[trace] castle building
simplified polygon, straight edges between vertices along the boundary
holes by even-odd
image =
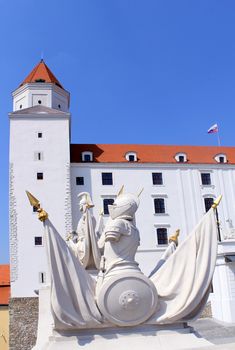
[[[169,235],[180,228],[180,242],[186,237],[211,205],[213,201],[220,193],[224,196],[218,211],[220,238],[217,264],[211,297],[213,315],[221,320],[235,322],[235,265],[234,261],[235,245],[235,147],[180,146],[127,144],[70,144],[70,124],[71,118],[69,110],[70,95],[50,70],[43,60],[38,64],[13,93],[13,112],[9,114],[10,122],[10,244],[11,266],[11,296],[13,300],[37,297],[35,293],[40,287],[49,282],[46,252],[43,237],[43,226],[37,219],[37,214],[29,205],[25,190],[29,191],[41,201],[41,205],[49,214],[51,220],[63,237],[76,228],[80,216],[77,197],[78,193],[86,191],[90,193],[95,206],[92,212],[97,220],[102,209],[105,221],[108,216],[108,204],[112,204],[123,183],[127,192],[138,193],[143,188],[139,208],[136,214],[136,223],[140,232],[141,242],[137,255],[137,259],[142,270],[148,275],[154,267],[167,246]]]

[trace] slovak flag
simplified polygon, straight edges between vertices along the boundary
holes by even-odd
[[[208,134],[217,133],[218,131],[218,126],[219,125],[215,124],[213,125],[209,128],[207,132]]]

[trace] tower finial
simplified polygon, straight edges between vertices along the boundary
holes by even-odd
[[[40,62],[43,62],[44,60],[44,53],[45,52],[41,51],[41,57]]]

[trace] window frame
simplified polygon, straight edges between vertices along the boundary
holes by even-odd
[[[154,214],[157,215],[162,215],[166,214],[166,204],[165,197],[161,196],[158,196],[153,198],[154,204]],[[156,206],[157,201],[161,201],[158,203],[163,203],[163,205],[164,211],[161,211],[157,212],[157,204]],[[158,207],[160,208],[162,204]]]
[[[44,180],[44,173],[42,172],[37,172],[37,177],[36,177],[38,181],[40,181]],[[39,173],[40,174],[42,175],[40,179]]]
[[[76,184],[76,186],[84,186],[85,181],[84,180],[84,176],[76,176],[75,180]],[[77,183],[80,181],[78,179],[82,180],[81,179],[83,180],[81,181],[82,183]]]
[[[46,272],[39,272],[39,283],[41,284],[45,284],[46,282]]]
[[[93,152],[89,151],[85,151],[81,153],[82,158],[82,162],[88,163],[93,162]],[[90,160],[87,160],[85,159],[87,155],[88,156],[90,157]]]
[[[137,162],[138,158],[137,160],[137,153],[132,151],[130,151],[125,154],[125,159],[129,162]],[[131,156],[135,158],[132,160],[129,159],[130,155]]]
[[[203,196],[204,212],[207,213],[210,209],[215,199],[215,196],[211,194],[207,194]],[[206,204],[206,200],[208,199],[212,199],[212,202],[210,208],[207,209]]]
[[[37,247],[42,247],[43,245],[43,237],[41,236],[34,236],[34,246]],[[41,244],[36,244],[36,240],[37,238],[41,238]]]
[[[218,164],[226,164],[228,162],[227,157],[225,153],[218,153],[220,154],[216,154],[214,158]],[[220,158],[222,158],[223,156],[224,160],[223,162],[220,162]]]
[[[156,233],[157,246],[159,247],[166,246],[169,244],[168,237],[168,228],[164,226],[157,226],[159,227],[155,227]],[[165,230],[166,236],[166,243],[159,243],[158,232],[158,230]]]
[[[179,163],[184,164],[182,163],[187,163],[188,159],[187,158],[187,154],[183,152],[178,152],[180,153],[175,154],[175,160]],[[180,157],[183,157],[183,161],[180,160]]]
[[[163,180],[163,173],[161,172],[152,172],[152,185],[155,186],[160,186],[164,185]],[[161,174],[161,183],[153,183],[155,182],[154,179],[154,175],[158,175],[156,174]],[[157,180],[157,177],[156,178]]]
[[[102,199],[103,203],[102,202],[103,206],[103,214],[104,216],[108,216],[110,215],[108,209],[108,205],[112,205],[114,203],[115,199],[115,198],[111,196],[110,197],[106,196],[108,197],[105,197]],[[112,203],[109,203],[105,204],[105,201],[112,201]],[[105,210],[107,207],[107,212],[105,212]]]
[[[205,172],[202,172],[200,173],[201,177],[201,185],[204,186],[212,186],[211,172],[207,172],[209,171]],[[209,181],[207,181],[208,179],[206,178],[209,178]]]
[[[102,186],[113,186],[113,172],[101,172],[101,180]],[[105,176],[107,176],[107,174],[111,174],[111,183],[104,183],[105,181],[109,182],[110,181],[106,178],[105,180]]]

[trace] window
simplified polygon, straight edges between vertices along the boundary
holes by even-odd
[[[22,103],[20,106],[20,109],[22,109]]]
[[[37,180],[43,180],[43,173],[42,172],[38,172],[37,175]]]
[[[129,155],[129,160],[130,162],[134,162],[135,160],[135,156],[133,155]]]
[[[84,177],[76,177],[76,185],[84,185]]]
[[[210,173],[201,173],[201,177],[202,185],[211,185],[211,178]]]
[[[137,156],[136,152],[127,152],[125,155],[126,160],[130,162],[136,162],[137,160]]]
[[[165,202],[163,198],[155,198],[154,201],[154,206],[155,212],[156,214],[160,214],[165,213]]]
[[[91,160],[91,156],[89,154],[85,154],[84,157],[84,161],[86,162],[90,162]]]
[[[176,161],[182,163],[187,162],[187,157],[185,153],[177,153],[175,156]]]
[[[59,103],[58,106],[59,110],[61,107],[61,105]]]
[[[38,104],[41,104],[43,102],[40,100],[38,100]]]
[[[38,237],[34,237],[34,242],[35,246],[42,246],[42,237],[40,236],[36,236]]]
[[[38,132],[38,138],[42,138],[42,132]]]
[[[152,177],[153,185],[161,185],[163,184],[162,173],[152,173]]]
[[[45,79],[39,78],[40,79],[35,79],[35,82],[40,83],[45,83]]]
[[[43,153],[41,152],[34,152],[34,160],[37,161],[42,161],[43,159]]]
[[[34,206],[33,207],[33,212],[37,212],[38,208]]]
[[[104,200],[103,198],[103,211],[104,215],[109,215],[108,205],[112,205],[114,203],[114,199],[109,198],[105,198]]]
[[[45,272],[39,272],[39,283],[45,283],[46,281],[46,276]]]
[[[82,161],[85,162],[92,162],[93,160],[93,153],[88,151],[84,152],[82,152]]]
[[[214,198],[208,197],[206,198],[204,198],[205,209],[207,213],[207,210],[208,212],[211,207],[214,201]]]
[[[102,173],[102,185],[113,185],[113,182],[112,173]]]
[[[164,245],[168,244],[168,242],[167,229],[165,228],[157,228],[157,239],[158,245]]]
[[[226,154],[224,154],[220,153],[222,154],[218,154],[213,158],[215,159],[217,163],[227,163],[227,158]]]
[[[178,160],[179,158],[179,162],[184,162],[184,156],[179,156]]]

